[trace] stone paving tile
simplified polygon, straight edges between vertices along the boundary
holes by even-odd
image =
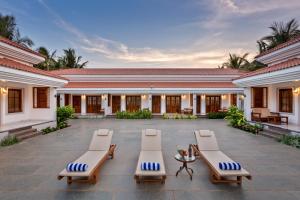
[[[0,148],[0,199],[106,199],[173,199],[225,199],[300,199],[300,157],[299,150],[279,143],[272,139],[247,133],[230,127],[222,120],[209,120],[205,119],[193,120],[164,120],[160,119],[146,120],[87,119],[71,120],[71,127],[46,135],[36,137],[6,148]],[[177,178],[175,174],[181,164],[174,159],[176,152],[176,145],[188,147],[188,144],[195,143],[193,131],[197,129],[209,129],[215,131],[220,147],[224,152],[235,160],[240,162],[254,176],[252,181],[244,180],[242,187],[236,185],[212,184],[209,180],[209,170],[203,161],[199,160],[189,165],[195,170],[192,182],[184,171]],[[98,183],[94,185],[80,184],[67,185],[66,180],[58,181],[57,174],[65,167],[67,163],[75,159],[87,150],[90,141],[94,130],[100,128],[109,128],[114,130],[113,143],[117,144],[115,159],[107,161],[100,171],[100,178]],[[136,184],[133,178],[140,149],[141,141],[141,130],[147,128],[156,128],[162,130],[163,153],[167,172],[166,184],[154,183]]]

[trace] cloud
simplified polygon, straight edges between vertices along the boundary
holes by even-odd
[[[73,36],[73,39],[71,39],[71,43],[78,48],[90,53],[103,56],[109,59],[132,63],[147,63],[145,64],[153,63],[157,64],[158,63],[162,64],[171,63],[184,63],[190,66],[201,65],[207,65],[216,67],[225,60],[227,55],[222,51],[205,51],[191,50],[157,49],[149,47],[140,47],[142,48],[131,47],[121,42],[112,40],[98,36],[93,36],[87,35],[79,30],[63,19],[46,4],[43,0],[39,0],[39,3],[44,6],[53,17],[57,26],[64,30]],[[221,33],[217,33],[216,36],[223,34]]]

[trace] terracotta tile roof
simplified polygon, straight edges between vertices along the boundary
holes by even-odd
[[[240,75],[246,73],[241,71],[232,69],[228,69],[208,68],[157,68],[153,69],[149,68],[97,68],[86,68],[84,69],[65,69],[53,71],[52,72],[58,75]]]
[[[240,77],[236,79],[240,79],[257,75],[264,74],[281,70],[293,67],[300,65],[300,58],[294,58],[283,62],[269,66],[261,69],[255,70],[257,71],[250,72],[241,76],[242,77]]]
[[[236,86],[231,82],[70,82],[64,87],[67,88],[235,88]]]
[[[36,74],[47,76],[55,78],[65,80],[69,80],[67,79],[62,77],[55,74],[53,74],[50,72],[39,69],[32,66],[29,66],[16,61],[5,58],[0,58],[0,66],[4,66],[5,67],[14,69],[19,70]]]
[[[45,57],[41,54],[35,51],[33,51],[33,50],[21,45],[6,38],[0,36],[0,42],[2,42],[14,47],[18,48],[25,51],[33,54],[44,58]]]
[[[258,58],[271,53],[283,48],[287,47],[294,44],[298,42],[300,42],[300,36],[296,37],[284,43],[280,44],[273,48],[265,51],[256,56],[255,58]]]

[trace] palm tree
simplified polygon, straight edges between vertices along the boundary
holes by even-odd
[[[51,53],[50,52],[46,47],[40,47],[37,49],[37,53],[38,52],[44,56],[45,57],[45,61],[36,65],[35,67],[45,70],[49,71],[50,70],[56,69],[57,67],[57,61],[55,59],[56,54],[56,50]]]
[[[64,49],[64,56],[59,58],[58,62],[59,62],[63,69],[64,68],[83,68],[89,62],[87,61],[80,64],[80,62],[82,58],[82,56],[79,56],[77,57],[75,50],[71,48],[67,49]]]
[[[262,39],[258,41],[259,51],[262,52],[269,49],[276,47],[278,45],[288,41],[290,39],[300,35],[300,31],[298,21],[297,23],[296,19],[292,19],[285,24],[284,22],[275,22],[269,27],[272,31],[271,35],[266,36],[262,38]]]
[[[218,68],[225,68],[240,69],[244,69],[244,68],[248,63],[249,65],[249,61],[245,58],[248,56],[248,53],[243,54],[245,55],[240,56],[236,54],[229,54],[229,60],[228,58],[227,62],[223,63],[221,67]]]
[[[14,16],[10,15],[2,15],[0,12],[0,36],[4,37],[10,40],[14,41],[23,46],[28,47],[32,47],[34,44],[32,40],[30,38],[26,37],[21,37],[19,30],[17,27],[16,20]]]

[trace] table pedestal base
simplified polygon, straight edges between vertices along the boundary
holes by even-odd
[[[185,162],[184,161],[182,167],[181,165],[178,171],[176,173],[176,178],[178,176],[179,172],[181,172],[184,168],[186,170],[189,175],[191,180],[192,180],[193,169],[188,167],[187,168],[187,163]]]

